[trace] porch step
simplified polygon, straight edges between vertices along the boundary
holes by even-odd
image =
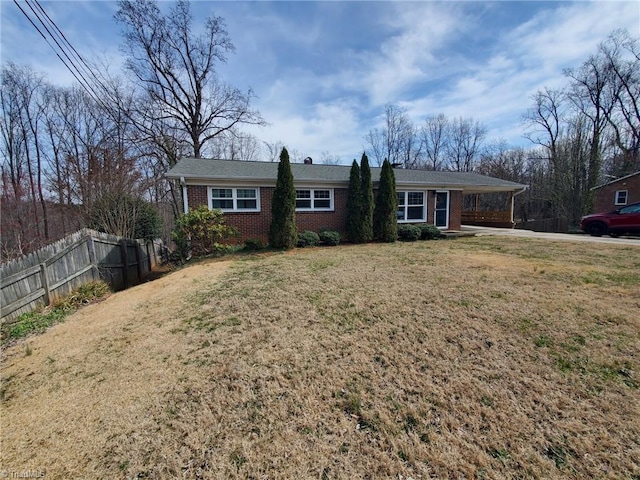
[[[441,231],[442,235],[446,238],[452,238],[471,237],[476,236],[477,231],[461,230],[448,230],[446,231]]]

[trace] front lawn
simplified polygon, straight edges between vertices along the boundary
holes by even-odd
[[[251,255],[197,263],[152,282],[110,296],[104,302],[86,307],[40,336],[27,338],[5,351],[2,366],[2,471],[43,470],[49,478],[236,478],[248,479],[333,478],[609,478],[631,479],[640,477],[640,314],[640,251],[637,247],[545,241],[501,236],[424,242],[340,246]]]

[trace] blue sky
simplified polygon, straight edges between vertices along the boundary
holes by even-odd
[[[385,104],[390,103],[406,108],[413,121],[419,125],[427,116],[443,113],[449,117],[472,117],[488,127],[488,141],[502,139],[514,145],[529,146],[523,135],[522,115],[532,105],[531,96],[542,87],[558,88],[566,84],[563,68],[579,66],[614,29],[625,28],[635,37],[640,37],[640,2],[504,2],[363,2],[326,1],[322,2],[225,2],[191,1],[197,19],[213,14],[223,17],[237,52],[218,68],[221,78],[244,90],[251,88],[258,97],[254,103],[271,126],[250,131],[263,141],[279,141],[304,155],[320,159],[322,151],[339,156],[344,164],[359,156],[366,146],[364,134],[381,124]],[[116,72],[121,62],[119,27],[112,18],[118,7],[113,1],[40,1],[44,8],[80,53],[87,57],[97,55],[109,61]],[[70,84],[75,80],[11,0],[0,0],[2,60],[31,65],[55,84]]]

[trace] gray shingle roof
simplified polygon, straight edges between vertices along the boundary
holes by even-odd
[[[183,158],[165,174],[167,178],[179,179],[183,176],[188,183],[195,183],[199,180],[210,182],[216,180],[230,180],[235,179],[276,185],[278,163],[187,158]],[[462,189],[469,193],[485,191],[512,191],[525,189],[526,185],[469,172],[453,172],[395,169],[396,186],[422,186],[426,188]],[[291,163],[291,169],[295,181],[321,184],[326,183],[341,183],[348,184],[351,166],[335,165],[303,164]],[[372,179],[374,183],[379,180],[381,168],[372,167]]]

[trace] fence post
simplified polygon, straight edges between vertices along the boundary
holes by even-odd
[[[50,305],[51,301],[49,283],[47,273],[47,267],[45,263],[41,263],[40,266],[41,283],[44,290],[44,295],[45,305]]]
[[[123,288],[125,289],[129,287],[128,270],[128,259],[127,244],[126,239],[121,239],[120,242],[121,254],[123,265]]]
[[[94,267],[92,270],[92,277],[94,281],[100,279],[95,277],[97,276],[99,277],[98,267],[96,261],[95,245],[93,237],[90,234],[87,238],[88,253],[89,259],[89,263]]]
[[[141,248],[139,242],[136,240],[134,240],[135,251],[136,263],[138,282],[142,282],[143,276],[142,265],[142,261],[140,253]]]
[[[152,269],[156,262],[152,262],[151,253],[153,250],[153,243],[145,240],[145,249],[147,254],[148,262],[148,269],[150,273]],[[151,251],[150,252],[149,245],[151,243],[152,247]]]

